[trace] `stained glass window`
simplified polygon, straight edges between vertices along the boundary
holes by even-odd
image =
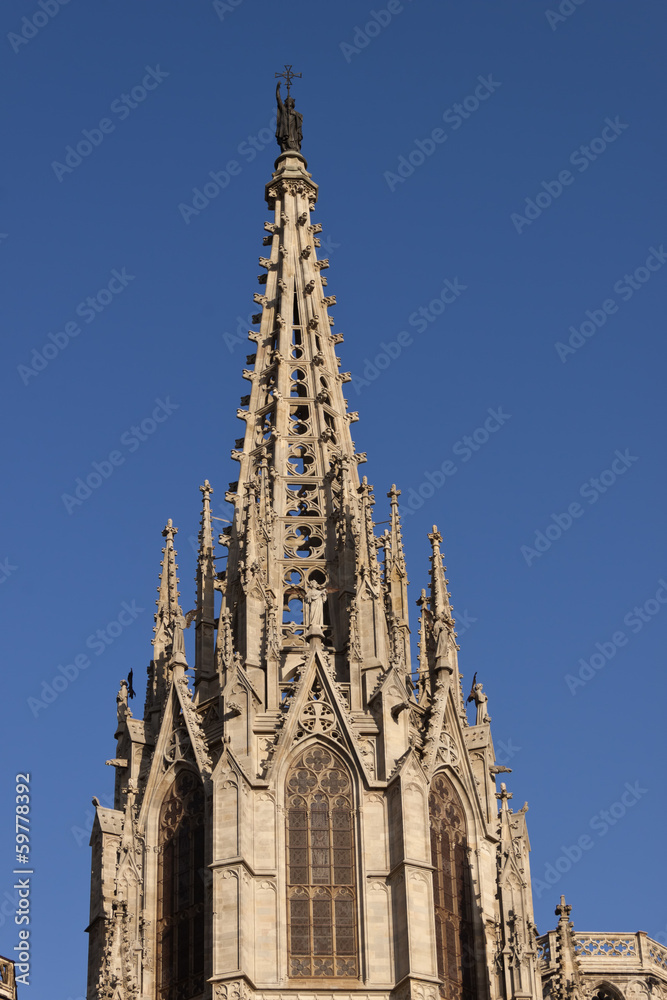
[[[204,884],[205,866],[204,837],[204,792],[200,780],[189,771],[182,771],[175,780],[161,807],[159,826],[157,950],[157,980],[159,1000],[192,1000],[201,996],[204,990]]]
[[[441,979],[440,994],[443,1000],[476,1000],[476,979],[471,877],[467,854],[466,820],[461,802],[450,780],[443,774],[437,774],[434,780],[429,798],[429,808],[433,873],[438,973]]]
[[[303,752],[293,765],[287,777],[286,800],[289,948],[289,975],[294,978],[358,978],[353,811],[351,779],[346,766],[328,749],[317,746]]]

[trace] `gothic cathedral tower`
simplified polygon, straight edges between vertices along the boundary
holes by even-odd
[[[97,806],[93,831],[88,1000],[285,1000],[289,998],[388,1000],[534,1000],[541,996],[531,895],[525,810],[511,811],[504,785],[497,794],[495,760],[483,687],[475,685],[476,725],[468,722],[457,658],[456,632],[436,527],[430,535],[430,587],[419,598],[419,670],[411,667],[407,582],[396,487],[389,489],[389,530],[375,534],[373,487],[357,473],[366,456],[355,451],[343,385],[349,378],[335,352],[343,337],[332,332],[334,296],[325,294],[327,261],[317,258],[321,226],[310,221],[319,193],[300,151],[301,119],[290,97],[279,103],[278,138],[282,150],[265,193],[272,219],[266,223],[251,351],[243,375],[250,387],[236,414],[245,427],[232,452],[240,474],[224,496],[233,506],[233,522],[219,538],[228,551],[226,570],[216,573],[209,484],[204,483],[195,609],[184,616],[180,608],[173,523],[166,525],[156,622],[143,719],[132,717],[125,680],[118,695],[115,808]],[[195,632],[194,676],[190,687],[183,631],[192,624]]]

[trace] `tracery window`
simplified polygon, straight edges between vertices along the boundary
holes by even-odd
[[[467,853],[466,819],[461,802],[450,780],[443,774],[438,774],[434,779],[429,797],[429,809],[433,874],[438,972],[441,979],[440,996],[446,1000],[476,1000],[476,985],[474,935],[471,876]]]
[[[204,842],[204,791],[200,780],[189,771],[180,771],[161,807],[159,823],[157,952],[157,983],[159,1000],[189,1000],[200,997],[204,990],[204,882],[203,877],[205,861]]]
[[[344,764],[328,749],[317,745],[302,753],[291,767],[286,784],[289,953],[289,975],[294,978],[357,978],[359,974],[356,917],[356,892],[352,788],[350,775]]]

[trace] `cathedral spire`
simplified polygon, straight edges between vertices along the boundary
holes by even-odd
[[[366,455],[356,451],[343,387],[352,377],[341,369],[326,276],[328,260],[318,260],[320,225],[310,220],[319,194],[301,151],[302,122],[289,89],[296,74],[286,65],[284,103],[277,87],[279,155],[265,193],[271,217],[265,222],[255,305],[238,417],[243,428],[231,453],[239,468],[223,497],[232,509],[218,541],[228,549],[226,568],[216,573],[209,482],[203,484],[196,579],[197,607],[183,616],[179,600],[174,524],[166,526],[144,719],[130,715],[126,681],[118,694],[115,808],[98,809],[92,837],[89,997],[279,997],[327,990],[359,1000],[369,996],[489,998],[538,1000],[525,812],[511,813],[503,787],[499,819],[496,812],[494,754],[484,709],[476,727],[467,726],[457,664],[454,626],[437,527],[432,531],[431,586],[421,594],[419,699],[415,701],[411,676],[406,571],[396,486],[389,490],[388,528],[381,540],[376,533],[373,487],[357,472]],[[188,688],[184,630],[195,617],[195,695]]]
[[[227,569],[219,585],[222,592],[221,627],[218,631],[218,663],[237,663],[265,710],[274,710],[280,704],[281,690],[308,645],[309,618],[315,607],[324,645],[334,654],[337,680],[350,685],[351,706],[362,709],[362,666],[350,649],[359,649],[359,640],[350,643],[351,617],[362,639],[364,664],[376,673],[388,667],[394,620],[385,606],[372,517],[372,487],[359,481],[357,468],[366,455],[356,453],[350,429],[358,414],[349,412],[342,387],[352,376],[341,371],[336,349],[344,337],[333,333],[335,296],[326,294],[328,260],[317,260],[321,225],[310,222],[319,191],[299,150],[300,116],[292,120],[293,98],[287,98],[279,115],[280,153],[265,196],[274,218],[264,224],[266,256],[260,256],[260,291],[253,296],[258,309],[248,336],[253,346],[243,376],[251,386],[236,414],[245,427],[231,455],[239,464],[238,480],[230,484],[226,499],[234,505],[234,520],[222,539],[229,549]],[[393,510],[392,559],[395,564],[395,617],[402,631],[408,668],[407,615],[400,578],[404,565],[397,514]]]

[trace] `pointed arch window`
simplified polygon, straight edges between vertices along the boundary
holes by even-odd
[[[477,995],[476,982],[472,884],[467,852],[466,818],[461,802],[451,781],[443,774],[438,774],[434,779],[429,797],[429,809],[433,874],[438,973],[441,979],[440,996],[445,1000],[475,1000]]]
[[[204,868],[205,862],[204,839],[204,793],[201,781],[191,771],[180,771],[161,806],[159,823],[158,872],[157,968],[157,1000],[190,1000],[202,996],[205,987],[204,964]]]
[[[288,875],[289,975],[293,978],[359,978],[359,965],[356,908],[356,888],[352,785],[348,768],[327,748],[316,746],[303,752],[292,765],[286,780],[287,870]]]

